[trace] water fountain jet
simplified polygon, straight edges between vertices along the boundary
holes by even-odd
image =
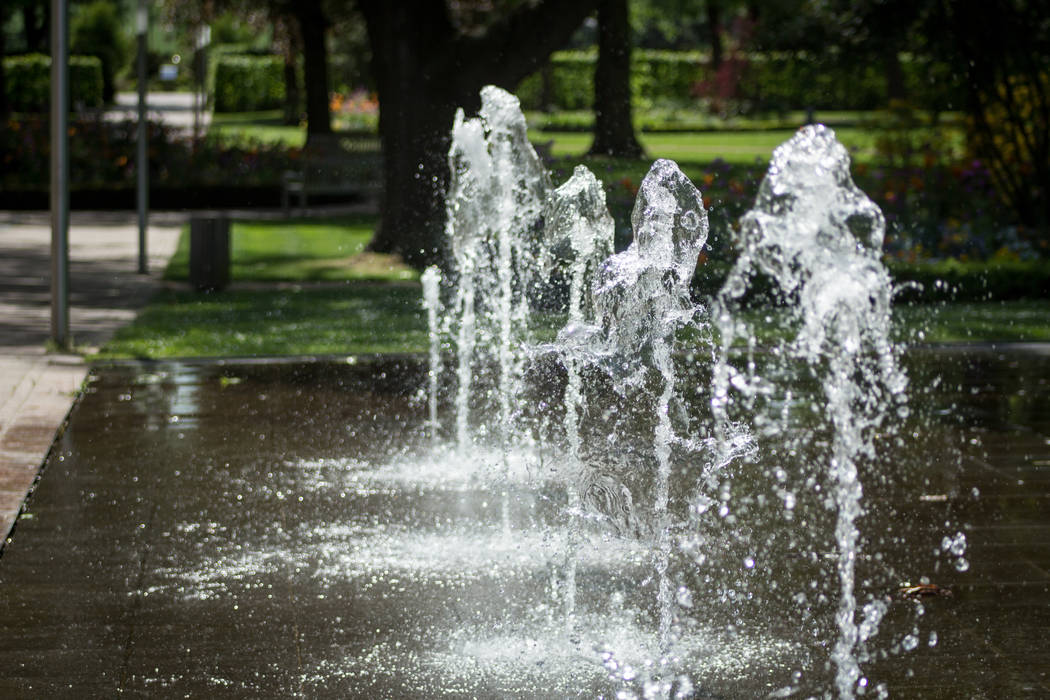
[[[691,648],[693,595],[712,584],[698,574],[730,539],[747,548],[740,560],[745,572],[755,571],[757,552],[733,502],[734,479],[757,461],[757,454],[775,441],[788,445],[805,392],[795,388],[799,381],[819,384],[831,417],[798,433],[817,445],[822,430],[832,436],[824,463],[838,516],[834,526],[840,599],[834,617],[839,636],[832,653],[839,696],[850,698],[860,685],[865,642],[876,633],[885,605],[870,599],[859,621],[854,591],[861,495],[856,460],[875,458],[874,436],[890,414],[906,416],[902,393],[906,384],[888,335],[890,283],[878,259],[883,227],[881,212],[851,183],[845,151],[824,127],[807,127],[776,152],[754,208],[741,222],[740,255],[713,304],[714,318],[690,297],[690,286],[709,228],[701,195],[672,161],[657,160],[643,182],[631,217],[635,238],[626,250],[610,255],[613,229],[599,182],[583,167],[555,190],[527,141],[516,99],[497,89],[485,88],[481,116],[468,120],[459,112],[453,130],[448,236],[456,267],[441,276],[454,282],[453,322],[431,331],[457,337],[456,439],[462,450],[495,433],[504,464],[515,450],[527,450],[530,435],[562,452],[543,479],[561,491],[562,575],[556,587],[570,632],[578,637],[578,561],[584,545],[583,523],[602,523],[603,537],[632,538],[648,549],[653,587],[655,640],[646,675],[616,673],[625,687],[647,686],[657,696],[690,675],[677,650]],[[561,416],[561,436],[544,433],[521,412],[525,370],[541,360],[553,363],[562,391],[554,411]],[[758,362],[760,329],[747,307],[756,278],[768,276],[791,333]],[[567,319],[554,341],[540,342],[531,334],[530,321],[537,300],[551,297],[545,287],[558,276],[568,279]],[[489,365],[496,366],[497,431],[482,420],[471,434],[470,409],[492,399],[473,395]],[[684,397],[683,368],[692,380],[705,355],[713,358],[706,411]],[[745,589],[723,588],[723,599],[754,596]],[[427,282],[431,310],[435,272]]]

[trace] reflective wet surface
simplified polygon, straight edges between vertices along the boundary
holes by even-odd
[[[499,456],[431,448],[424,431],[426,370],[408,358],[379,361],[275,363],[130,363],[99,367],[46,463],[42,477],[0,558],[0,696],[5,697],[435,697],[612,697],[645,670],[630,668],[629,659],[653,657],[649,557],[639,542],[596,534],[580,547],[576,626],[568,633],[550,582],[562,563],[556,523],[561,497],[526,460],[510,464],[512,479],[492,475]],[[894,697],[971,698],[1047,697],[1050,691],[1050,408],[1050,347],[917,350],[907,357],[916,415],[883,469],[901,477],[883,483],[864,473],[866,514],[862,521],[861,600],[885,600],[886,615],[863,671]],[[763,529],[760,502],[740,527],[726,525],[711,559],[733,559],[744,583],[736,585],[725,564],[710,564],[714,582],[693,571],[676,650],[699,698],[802,697],[827,692],[833,673],[822,641],[808,638],[816,622],[796,618],[800,609],[828,607],[837,583],[813,578],[829,565],[803,562],[824,538],[798,536],[779,549],[742,547],[737,532],[752,526],[754,542],[779,543]],[[897,590],[903,582],[932,584],[952,594],[909,597]],[[775,497],[777,485],[740,478],[735,488]],[[965,534],[963,555],[941,539]],[[758,603],[732,601],[730,593],[748,592]],[[501,514],[502,493],[510,494],[508,519]],[[813,605],[793,601],[801,590]]]

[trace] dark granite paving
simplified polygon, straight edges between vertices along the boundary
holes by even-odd
[[[438,457],[405,457],[417,466],[398,471],[398,456],[418,452],[425,409],[414,399],[426,373],[413,362],[122,364],[95,368],[0,559],[0,698],[224,697],[607,697],[617,689],[588,648],[571,654],[548,633],[550,561],[544,561],[526,524],[552,508],[543,493],[513,499],[510,536],[499,525],[499,494],[469,479],[445,481],[433,474]],[[905,537],[880,543],[901,561],[939,544],[925,536],[943,526],[966,532],[968,569],[916,570],[954,595],[925,598],[914,651],[899,648],[915,619],[913,600],[894,600],[877,639],[887,640],[862,668],[896,698],[1050,698],[1050,348],[930,351],[912,372],[913,386],[937,385],[920,399],[938,419],[939,437],[917,436],[931,466],[925,476],[899,488],[866,487],[865,504],[874,514],[888,501]],[[707,650],[708,671],[695,674],[695,697],[759,698],[791,683],[791,669],[804,670],[800,698],[829,685],[828,649],[772,644],[770,640],[721,636]],[[653,589],[629,563],[614,568],[585,559],[579,572],[581,611],[617,627],[614,601]],[[793,619],[771,620],[770,630],[791,629]],[[954,457],[936,446],[941,444],[960,445]],[[375,463],[395,464],[380,474]]]

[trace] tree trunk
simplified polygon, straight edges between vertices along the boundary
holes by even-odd
[[[709,39],[711,46],[711,68],[716,71],[722,64],[724,57],[724,50],[721,31],[721,11],[720,0],[707,0],[706,5],[706,15],[709,35]]]
[[[442,3],[424,2],[413,8],[411,2],[376,5],[362,3],[372,50],[373,77],[376,81],[380,104],[379,129],[384,162],[380,225],[369,246],[372,250],[399,254],[407,264],[420,267],[439,259],[444,216],[443,196],[448,180],[447,154],[450,143],[450,131],[456,107],[452,76],[442,75],[443,65],[439,57],[450,50],[446,43],[453,30]]]
[[[380,127],[383,156],[383,193],[381,222],[369,247],[374,251],[398,253],[407,264],[420,268],[435,262],[443,262],[443,233],[446,214],[444,200],[449,178],[447,155],[451,142],[450,131],[456,107],[447,99],[439,101],[425,98],[422,94],[402,94],[395,98],[382,100]]]
[[[590,154],[633,158],[642,156],[644,152],[635,135],[632,118],[630,74],[631,68],[631,44],[627,0],[600,0],[598,16],[598,28],[599,50],[594,79],[595,95],[595,123],[594,140],[590,150]]]
[[[284,124],[294,126],[299,125],[300,115],[301,93],[297,67],[294,56],[284,56],[285,97],[284,104]]]
[[[540,110],[545,113],[549,113],[553,111],[555,98],[554,93],[554,67],[552,61],[547,61],[541,70]]]
[[[281,51],[284,64],[284,73],[285,93],[283,121],[287,125],[299,125],[302,107],[302,89],[297,62],[298,56],[302,53],[301,38],[297,22],[293,21],[286,15],[279,15],[275,20],[276,27],[279,32]]]
[[[9,105],[6,94],[6,84],[3,67],[3,59],[6,54],[5,35],[3,28],[7,18],[7,12],[6,8],[0,8],[0,120],[6,120],[10,113]]]
[[[332,133],[328,87],[328,64],[325,38],[328,22],[319,0],[299,0],[294,10],[299,29],[303,50],[307,124],[307,145],[316,136],[324,136]]]
[[[886,42],[883,49],[883,58],[886,81],[886,92],[887,102],[907,100],[907,93],[904,73],[896,45],[892,42]]]
[[[50,2],[42,2],[37,5],[27,3],[22,6],[23,30],[28,53],[49,53],[50,19]]]
[[[446,216],[444,197],[449,178],[447,158],[452,122],[458,106],[472,114],[480,105],[479,90],[488,83],[510,88],[540,66],[553,50],[564,43],[593,6],[596,0],[543,0],[537,4],[525,4],[496,23],[481,37],[457,34],[443,0],[359,0],[359,7],[366,22],[372,54],[372,68],[380,103],[379,129],[384,161],[380,225],[368,247],[373,251],[399,254],[407,263],[418,268],[441,260],[445,252],[444,225]]]

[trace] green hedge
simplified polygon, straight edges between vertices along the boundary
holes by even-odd
[[[810,108],[823,110],[832,109],[861,110],[877,109],[886,105],[886,93],[884,73],[879,65],[849,65],[844,71],[827,62],[802,54],[785,54],[753,56],[744,69],[738,91],[743,98],[762,111],[782,112],[794,109]]]
[[[274,56],[224,55],[216,59],[214,78],[214,111],[221,112],[252,111],[278,108],[282,106],[285,98],[284,69],[282,58]]]
[[[1038,300],[1050,298],[1050,260],[967,262],[947,260],[915,263],[891,262],[887,264],[895,290],[894,303],[977,302],[992,301]],[[711,260],[699,269],[693,283],[693,294],[698,297],[711,297],[718,293],[730,269],[729,262]],[[757,304],[762,301],[772,288],[772,284],[760,275],[751,281],[757,288],[754,295]]]
[[[885,75],[880,64],[845,60],[838,56],[818,57],[803,53],[756,54],[728,59],[720,73],[711,70],[707,55],[697,52],[682,52],[637,50],[632,53],[632,92],[636,106],[647,108],[662,102],[681,102],[707,97],[733,100],[744,111],[777,112],[806,109],[865,110],[886,107]],[[554,52],[549,65],[551,107],[558,110],[590,109],[593,105],[593,78],[596,55],[594,51]],[[923,100],[923,107],[939,110],[956,108],[961,104],[962,86],[941,66],[902,54],[901,63],[907,89],[913,95]],[[516,89],[525,109],[542,109],[543,76],[541,71],[526,78]]]
[[[50,76],[51,58],[43,54],[28,54],[21,56],[10,56],[3,59],[3,66],[7,99],[12,110],[18,112],[47,112],[50,104]],[[70,106],[74,109],[81,106],[93,108],[103,106],[103,82],[101,61],[97,57],[71,56],[69,62]]]
[[[948,260],[935,262],[909,264],[893,262],[888,265],[895,284],[900,290],[896,298],[899,302],[969,301],[1039,299],[1050,297],[1050,260],[1016,261],[967,262]]]

